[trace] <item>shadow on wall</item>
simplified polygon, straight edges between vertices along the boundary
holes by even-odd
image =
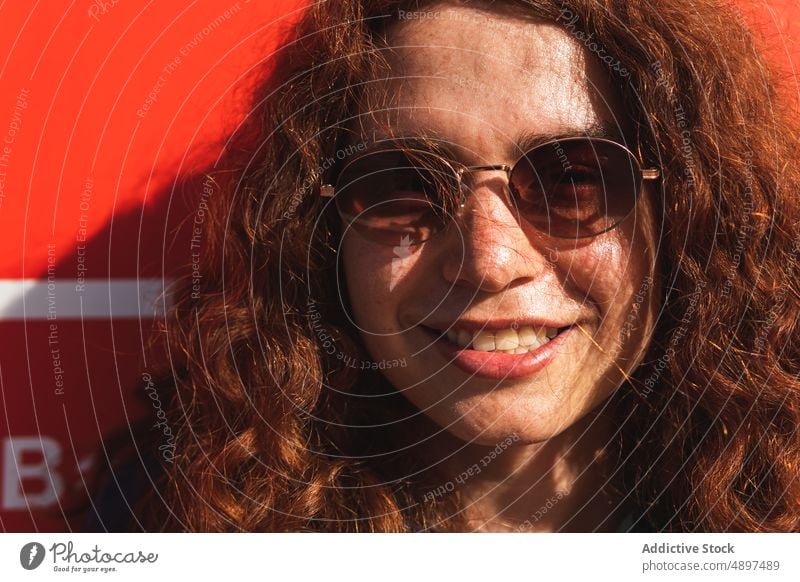
[[[176,177],[150,199],[154,202],[117,213],[83,245],[77,244],[69,255],[50,264],[37,282],[5,308],[30,315],[35,310],[43,311],[38,318],[19,323],[26,328],[24,352],[29,355],[30,391],[19,395],[14,407],[18,419],[36,418],[40,431],[28,452],[18,447],[13,456],[19,478],[22,508],[39,531],[116,531],[141,529],[132,518],[131,506],[154,486],[162,462],[169,462],[174,452],[172,429],[166,418],[170,395],[165,387],[157,385],[154,378],[170,365],[170,357],[156,331],[164,325],[172,288],[180,279],[199,275],[197,262],[204,246],[202,228],[209,196],[220,195],[207,170]],[[25,456],[32,452],[39,456],[31,461]],[[11,424],[9,435],[19,434]]]

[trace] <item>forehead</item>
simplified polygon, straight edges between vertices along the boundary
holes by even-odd
[[[385,78],[371,84],[362,108],[364,130],[382,134],[434,136],[477,157],[504,155],[524,136],[535,134],[579,134],[590,128],[607,127],[610,133],[621,133],[617,104],[609,75],[568,32],[559,26],[530,16],[518,10],[501,12],[456,4],[444,4],[425,12],[398,13],[398,22],[389,28],[387,36],[389,48],[384,54],[390,68]]]

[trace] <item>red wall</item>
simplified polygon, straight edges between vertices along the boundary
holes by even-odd
[[[0,527],[5,530],[64,530],[66,503],[86,488],[80,476],[104,461],[98,443],[136,418],[155,418],[158,404],[145,390],[147,383],[138,370],[153,368],[142,347],[152,327],[153,297],[190,260],[189,238],[171,242],[178,223],[196,214],[202,173],[220,149],[213,143],[234,125],[243,112],[236,82],[256,61],[267,56],[296,13],[299,0],[170,2],[65,0],[57,3],[4,2],[0,8],[0,88],[0,230],[4,251],[0,256],[0,386],[4,411],[0,418]]]
[[[0,395],[0,528],[7,531],[68,529],[80,522],[66,515],[66,502],[86,489],[83,478],[105,461],[99,444],[137,419],[157,416],[157,405],[140,370],[153,370],[143,345],[150,335],[154,296],[190,262],[189,240],[184,236],[173,242],[175,229],[187,217],[196,216],[203,172],[220,150],[214,144],[242,116],[241,91],[235,91],[241,75],[273,49],[280,35],[296,16],[300,0],[202,0],[190,3],[131,0],[63,0],[58,3],[3,2],[0,6],[0,88],[0,231],[4,251],[0,256]],[[781,64],[790,79],[792,60],[798,65],[798,10],[792,1],[749,2],[745,14],[763,32],[772,59]],[[797,84],[788,89],[796,96]]]

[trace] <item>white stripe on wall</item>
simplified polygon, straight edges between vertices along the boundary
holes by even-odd
[[[83,319],[135,318],[151,318],[158,314],[163,314],[165,289],[171,284],[172,280],[151,278],[131,279],[95,279],[82,282],[57,280],[53,281],[37,279],[0,279],[0,320]]]

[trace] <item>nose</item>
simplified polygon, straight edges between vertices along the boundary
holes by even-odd
[[[518,211],[509,200],[506,173],[494,171],[472,176],[470,182],[464,186],[467,190],[463,208],[448,230],[447,239],[442,260],[442,274],[450,284],[469,287],[488,292],[498,292],[541,275],[547,268],[546,252],[537,242],[537,238],[518,216]]]

